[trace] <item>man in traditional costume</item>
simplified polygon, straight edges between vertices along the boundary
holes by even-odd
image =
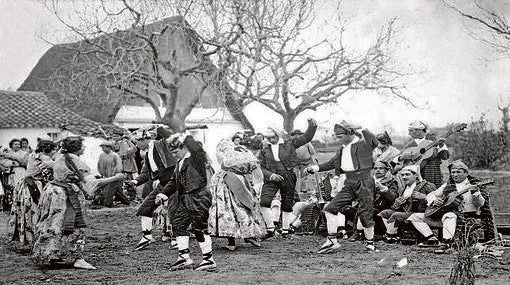
[[[383,221],[386,228],[385,241],[389,243],[394,243],[399,241],[398,230],[398,224],[403,222],[409,218],[414,213],[423,213],[426,208],[426,198],[428,194],[436,190],[435,185],[421,178],[418,166],[405,166],[400,172],[404,186],[403,192],[396,198],[394,203],[390,209],[383,210],[379,214]]]
[[[447,160],[449,158],[450,154],[445,143],[445,139],[442,138],[437,141],[438,146],[434,148],[433,155],[428,158],[423,160],[419,166],[420,170],[420,174],[423,179],[432,183],[437,187],[440,187],[443,183],[443,176],[441,170],[441,164],[443,160]],[[411,139],[404,148],[402,154],[394,159],[394,162],[399,163],[406,160],[413,159],[419,154],[417,151],[411,152],[411,148],[424,147],[433,141],[426,137],[429,132],[429,128],[427,124],[421,121],[414,121],[410,123],[408,130]]]
[[[136,215],[141,217],[142,237],[134,250],[140,250],[145,248],[156,241],[152,236],[153,222],[153,213],[158,207],[155,201],[157,194],[161,192],[173,175],[176,163],[174,156],[170,152],[170,147],[167,140],[173,132],[163,127],[156,128],[156,140],[150,141],[147,153],[146,153],[141,173],[137,178],[130,182],[135,186],[141,185],[149,181],[159,181],[159,185],[152,190],[143,201],[138,210]],[[163,241],[167,241],[171,240],[171,233],[165,232],[163,236]]]
[[[337,240],[337,232],[344,230],[345,224],[345,217],[341,212],[344,207],[350,206],[356,198],[359,202],[358,215],[362,224],[366,239],[366,248],[371,251],[375,250],[374,239],[374,221],[373,219],[374,207],[373,203],[374,199],[375,183],[371,173],[373,162],[372,151],[377,147],[378,143],[374,134],[364,128],[361,132],[356,131],[362,127],[343,121],[333,127],[335,135],[340,141],[342,145],[334,157],[327,162],[321,164],[308,167],[306,172],[313,173],[335,169],[335,175],[345,174],[346,178],[343,189],[334,197],[332,201],[325,206],[324,211],[327,221],[328,236],[326,242],[319,248],[318,253],[330,253],[341,247]]]
[[[261,210],[267,229],[265,239],[272,237],[275,233],[274,217],[271,208],[271,204],[277,192],[280,191],[281,199],[282,223],[282,237],[287,237],[290,229],[290,224],[294,218],[292,214],[292,210],[295,200],[296,175],[294,169],[300,162],[297,157],[296,149],[304,145],[312,140],[317,128],[316,120],[308,119],[308,127],[304,134],[287,139],[283,138],[283,134],[270,128],[265,136],[269,143],[265,145],[259,154],[259,159],[261,168],[264,175],[264,183],[262,189],[260,202]]]
[[[169,213],[174,232],[176,236],[178,251],[178,257],[176,261],[169,269],[171,271],[192,268],[194,263],[190,256],[189,243],[189,238],[190,234],[188,230],[191,225],[202,252],[202,262],[193,270],[202,271],[214,271],[217,267],[212,254],[212,241],[208,231],[208,224],[209,212],[212,202],[212,195],[207,186],[208,182],[207,166],[208,162],[207,154],[203,148],[201,143],[197,142],[188,132],[181,134],[176,134],[169,138],[171,151],[177,162],[176,168],[169,181],[157,196],[157,202],[163,202],[168,201],[169,205]]]
[[[460,192],[466,190],[470,190],[462,195],[462,201],[460,205],[455,205],[447,212],[438,217],[427,217],[422,213],[413,214],[409,219],[417,230],[427,239],[418,246],[425,247],[433,247],[441,245],[439,240],[435,236],[431,230],[429,225],[436,226],[442,226],[443,247],[447,249],[451,247],[456,231],[458,220],[462,223],[464,219],[475,218],[479,216],[481,207],[486,203],[484,196],[478,187],[472,184],[476,184],[479,180],[469,175],[469,170],[466,164],[459,160],[453,162],[449,165],[450,177],[449,181],[427,196],[427,204],[439,207],[443,205],[447,196],[453,192]]]

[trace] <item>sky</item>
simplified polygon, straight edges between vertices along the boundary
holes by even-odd
[[[320,112],[303,114],[296,120],[296,127],[303,128],[307,117],[316,117],[322,125],[330,126],[343,119],[350,120],[376,130],[389,127],[395,134],[404,134],[409,121],[418,119],[427,121],[431,126],[442,126],[451,122],[468,122],[479,117],[484,112],[495,125],[501,114],[497,109],[499,98],[503,98],[503,103],[510,103],[510,84],[505,75],[510,73],[510,60],[494,60],[495,56],[491,50],[468,34],[475,27],[472,23],[464,20],[437,0],[343,0],[341,6],[341,17],[345,23],[344,39],[349,49],[361,50],[374,39],[381,26],[392,18],[396,18],[398,30],[396,37],[398,44],[393,53],[396,64],[413,74],[405,78],[406,88],[402,93],[415,101],[420,108],[414,109],[400,101],[368,92],[346,94],[340,98],[338,104],[324,108]],[[0,89],[16,90],[21,84],[50,45],[41,39],[41,35],[57,42],[66,40],[63,29],[52,15],[38,1],[24,0],[0,0],[0,68]],[[253,123],[256,129],[261,129],[270,124],[281,124],[281,118],[255,104],[246,108],[245,112]],[[319,1],[317,16],[320,22],[336,15],[336,0]],[[326,35],[329,31],[325,29],[310,32],[311,41]],[[510,11],[510,6],[502,1],[492,1],[492,5],[503,11]]]

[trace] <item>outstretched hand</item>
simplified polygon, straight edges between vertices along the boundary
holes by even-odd
[[[270,179],[271,181],[280,182],[284,180],[284,178],[280,175],[276,174],[272,174],[270,177]]]
[[[310,118],[306,121],[308,121],[308,125],[311,126],[315,127],[316,125],[317,127],[317,121],[315,119],[311,118]]]
[[[155,204],[159,205],[163,204],[164,205],[168,204],[168,196],[166,196],[166,195],[162,193],[158,193],[156,196],[155,200]]]

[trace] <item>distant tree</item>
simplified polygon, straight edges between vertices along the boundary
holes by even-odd
[[[502,11],[500,11],[496,8],[491,8],[492,4],[500,4],[504,2],[493,1],[495,2],[488,1],[484,4],[480,1],[464,1],[442,0],[443,3],[449,8],[454,11],[465,19],[475,24],[475,28],[470,30],[470,34],[474,37],[487,45],[503,57],[510,57],[510,26],[507,20],[508,16]]]
[[[400,92],[404,87],[400,80],[404,73],[392,65],[391,57],[392,39],[394,35],[394,20],[389,21],[381,30],[370,47],[366,51],[356,52],[350,51],[345,47],[342,37],[344,28],[339,18],[329,19],[329,25],[335,29],[332,36],[313,42],[309,38],[311,26],[317,28],[320,24],[317,19],[315,5],[316,1],[310,0],[295,1],[291,0],[274,1],[270,0],[254,1],[248,10],[243,13],[243,32],[238,40],[233,42],[230,48],[222,49],[221,57],[216,63],[222,73],[221,78],[229,83],[224,85],[226,92],[234,92],[244,106],[255,101],[260,103],[282,116],[285,130],[289,132],[294,128],[294,121],[299,114],[307,110],[314,110],[323,105],[337,102],[343,95],[356,90],[367,90],[388,91],[381,94],[389,94],[412,104],[411,100]]]

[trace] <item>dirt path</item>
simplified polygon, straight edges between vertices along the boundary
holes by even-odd
[[[139,238],[139,225],[134,208],[89,211],[89,229],[86,259],[99,269],[95,271],[86,271],[70,269],[50,270],[41,270],[34,266],[26,254],[16,253],[5,239],[7,214],[0,214],[0,232],[3,236],[0,245],[0,284],[194,284],[439,284],[444,284],[454,257],[450,255],[435,255],[425,250],[407,246],[378,244],[379,253],[366,253],[360,243],[342,242],[344,247],[340,252],[329,255],[318,255],[314,253],[323,241],[321,237],[307,236],[298,236],[291,240],[274,239],[263,243],[263,248],[255,249],[241,242],[236,253],[221,248],[227,241],[213,238],[215,258],[220,270],[216,273],[195,272],[191,271],[169,272],[166,268],[176,259],[176,252],[168,249],[168,243],[158,242],[142,252],[133,252],[132,248]],[[510,284],[510,250],[507,250],[503,264],[490,260],[477,263],[478,284]],[[195,241],[191,241],[192,256],[196,263],[200,261],[200,251]],[[395,269],[395,262],[407,256],[409,264],[401,269]]]

